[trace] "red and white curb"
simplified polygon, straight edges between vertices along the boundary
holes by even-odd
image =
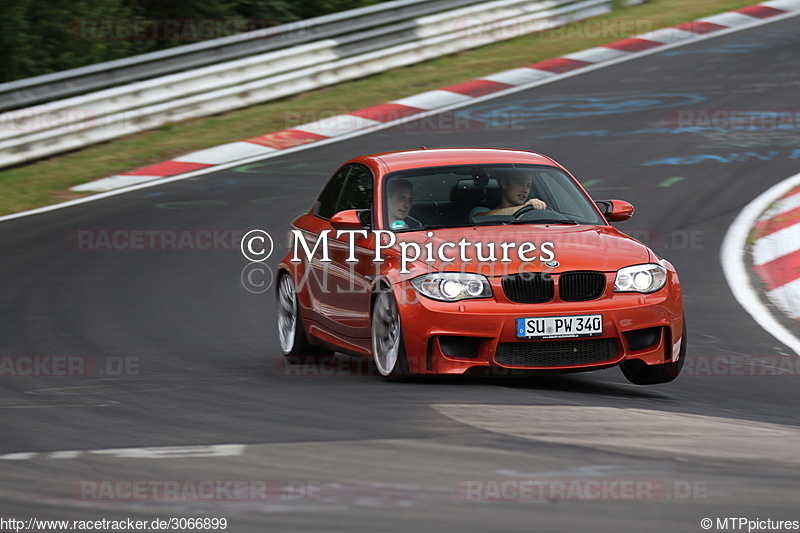
[[[491,75],[478,79],[400,99],[391,102],[248,139],[190,153],[168,161],[72,187],[72,191],[85,192],[109,191],[264,155],[377,127],[398,120],[431,113],[455,105],[459,105],[490,94],[521,87],[607,62],[616,61],[642,54],[662,46],[702,39],[707,35],[728,29],[753,25],[764,19],[800,11],[800,0],[775,0],[667,28],[657,30],[608,44]]]
[[[765,293],[771,302],[785,314],[796,319],[800,319],[800,259],[798,252],[800,248],[800,172],[773,186],[751,201],[739,214],[730,227],[723,241],[720,258],[726,280],[734,296],[743,309],[748,312],[755,321],[778,340],[800,355],[800,339],[781,322],[775,318],[759,296],[759,293]],[[764,286],[757,289],[753,286],[745,261],[745,254],[748,249],[752,254],[753,268]]]
[[[753,261],[753,268],[761,280],[767,295],[771,302],[790,318],[800,321],[800,186],[796,186],[781,197],[760,216],[755,226],[755,240],[751,249]]]

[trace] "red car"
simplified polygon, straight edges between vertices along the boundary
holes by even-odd
[[[387,380],[426,374],[462,374],[469,371],[587,371],[619,365],[625,376],[635,384],[665,383],[677,377],[685,359],[686,333],[680,284],[674,266],[608,223],[630,218],[634,208],[623,200],[595,201],[561,165],[541,154],[517,150],[457,148],[422,149],[356,157],[336,171],[308,212],[294,220],[289,235],[290,250],[277,269],[278,327],[282,352],[287,356],[312,356],[337,352],[374,358],[377,369]]]

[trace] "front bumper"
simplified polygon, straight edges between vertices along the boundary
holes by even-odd
[[[631,359],[639,359],[649,365],[666,363],[676,359],[680,344],[683,318],[682,304],[679,286],[671,282],[658,292],[649,295],[634,293],[613,293],[613,285],[598,299],[580,302],[553,301],[545,303],[521,304],[506,300],[498,283],[492,282],[493,298],[443,302],[420,296],[406,280],[394,287],[400,310],[403,335],[410,371],[421,374],[461,374],[471,369],[514,370],[543,370],[565,372],[592,370],[613,366]],[[516,338],[516,318],[602,314],[603,333],[595,337],[531,340]]]

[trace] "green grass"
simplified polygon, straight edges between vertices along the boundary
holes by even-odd
[[[411,66],[391,70],[374,76],[215,116],[166,125],[158,129],[129,136],[62,155],[0,171],[0,214],[8,214],[83,196],[68,190],[71,186],[163,161],[189,152],[296,126],[297,122],[287,123],[286,117],[306,117],[308,122],[318,118],[347,112],[446,86],[614,41],[639,33],[754,4],[753,0],[651,0],[642,5],[621,9],[587,23],[580,22],[539,35],[524,36]]]

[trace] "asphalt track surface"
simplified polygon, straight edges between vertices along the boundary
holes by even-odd
[[[800,427],[797,358],[759,327],[736,302],[723,278],[718,250],[731,221],[750,199],[799,169],[797,130],[676,132],[669,124],[678,110],[793,110],[800,92],[800,19],[795,17],[641,58],[464,108],[471,119],[409,124],[235,168],[0,224],[0,356],[83,357],[100,371],[90,376],[3,376],[0,381],[0,454],[19,454],[0,461],[0,517],[82,519],[226,517],[229,531],[701,531],[701,518],[737,517],[798,521]],[[423,146],[496,146],[536,150],[555,157],[585,183],[595,198],[625,198],[637,207],[634,217],[618,227],[646,241],[676,265],[684,288],[689,333],[688,372],[671,384],[649,387],[630,386],[618,369],[526,380],[491,378],[432,379],[400,384],[383,383],[370,369],[347,357],[335,371],[286,368],[279,353],[272,291],[253,295],[240,282],[246,261],[238,251],[82,251],[69,248],[71,232],[90,230],[268,230],[279,248],[267,264],[276,265],[290,220],[308,207],[336,166],[353,155]],[[73,488],[88,480],[265,480],[280,488],[274,497],[245,499],[226,496],[204,503],[80,497]],[[512,480],[500,498],[512,498],[513,483],[534,479],[544,482],[551,497],[529,501],[474,501],[475,494],[493,496],[488,480]],[[87,449],[244,444],[235,448],[173,450],[160,456],[136,451],[95,453]],[[613,489],[598,500],[587,494],[592,482],[627,482],[645,488],[637,498]],[[486,124],[504,112],[514,112],[515,122]],[[577,481],[566,498],[558,498],[559,487]],[[763,375],[770,365],[782,367],[784,375]]]

